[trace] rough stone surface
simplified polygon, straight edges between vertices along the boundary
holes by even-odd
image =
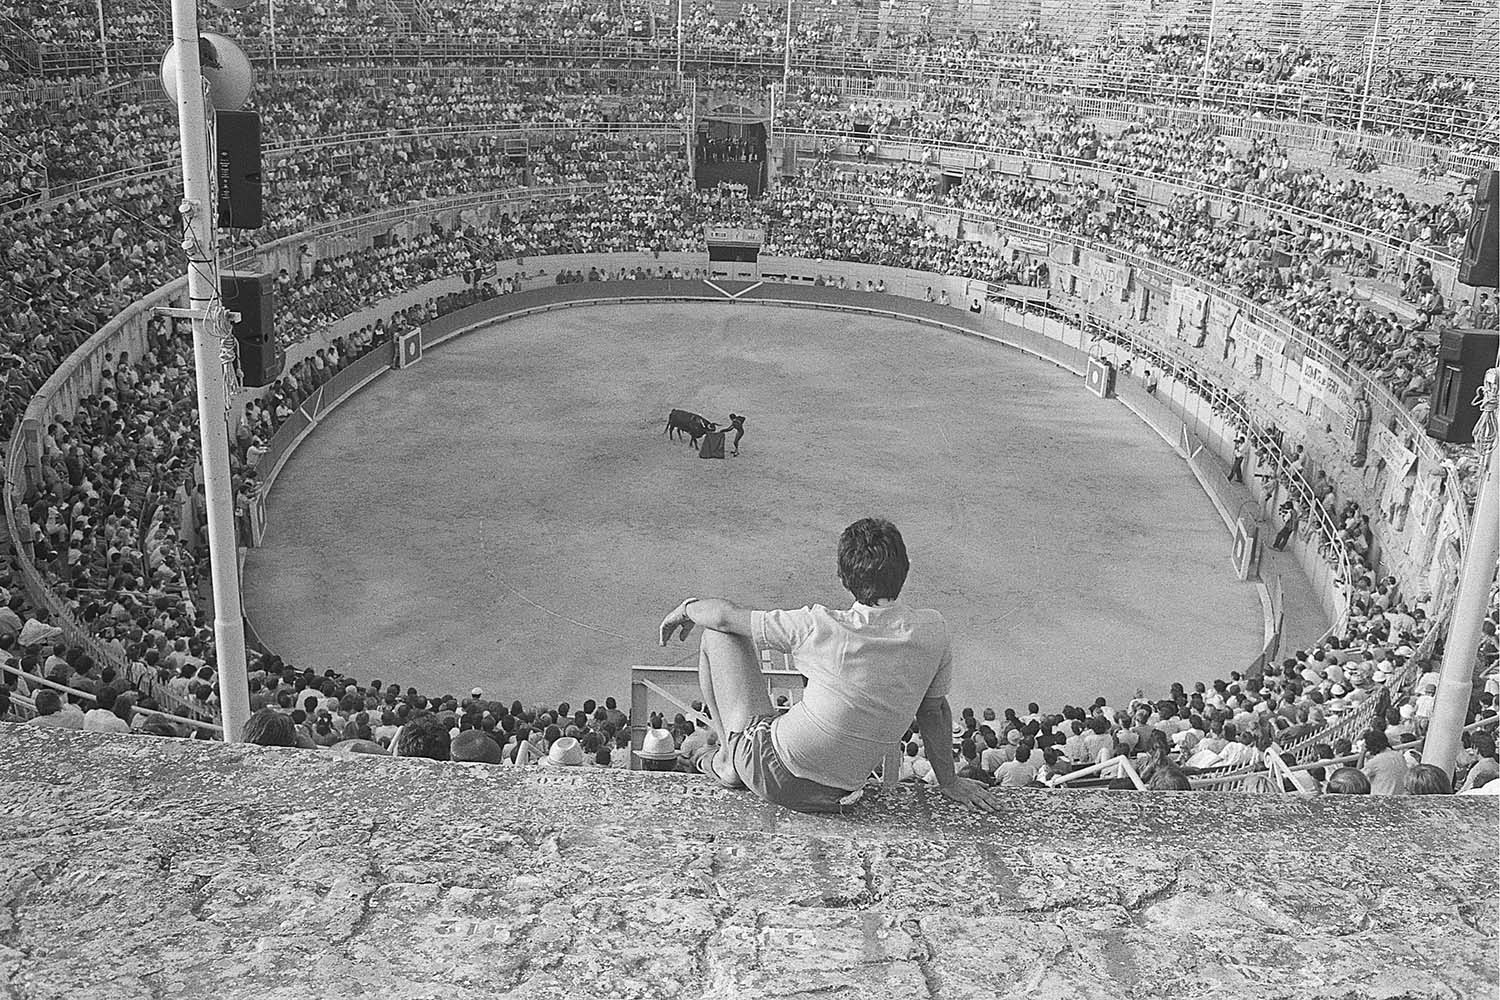
[[[972,817],[922,789],[871,790],[847,817],[802,817],[686,776],[502,768],[51,732],[0,724],[0,992],[12,998],[300,998],[617,997],[641,998],[1284,997],[1495,997],[1497,988],[1497,800],[1489,798],[1287,800],[1233,795],[1012,790],[1000,816]]]

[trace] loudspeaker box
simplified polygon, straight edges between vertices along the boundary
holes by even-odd
[[[1472,219],[1460,258],[1458,280],[1473,287],[1495,287],[1500,279],[1500,267],[1496,264],[1500,255],[1500,171],[1490,170],[1479,174],[1474,198]]]
[[[1500,334],[1487,331],[1443,330],[1441,337],[1427,427],[1428,434],[1442,441],[1459,444],[1472,443],[1474,428],[1480,413],[1475,401],[1487,370],[1494,365]]]
[[[285,356],[274,330],[274,276],[269,273],[227,271],[221,273],[221,293],[225,310],[240,313],[241,320],[232,326],[237,343],[243,384],[248,387],[259,387],[267,385],[279,378],[284,368]]]
[[[263,225],[262,209],[261,121],[258,114],[253,112],[217,111],[216,116],[217,160],[215,167],[218,198],[218,224],[220,228],[250,230],[259,228]]]

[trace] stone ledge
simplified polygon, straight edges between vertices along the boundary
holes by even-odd
[[[1489,798],[1295,800],[1235,795],[1012,790],[999,817],[967,816],[924,789],[873,790],[849,817],[803,817],[687,776],[500,768],[37,730],[0,724],[0,837],[8,854],[0,912],[0,984],[9,998],[195,998],[704,997],[1456,997],[1496,995],[1498,802]]]

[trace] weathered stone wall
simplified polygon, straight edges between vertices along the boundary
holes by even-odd
[[[771,997],[1495,997],[1497,990],[1497,800],[1490,798],[1292,800],[1202,793],[1008,792],[1000,816],[969,816],[924,789],[873,790],[847,817],[803,817],[687,777],[612,772],[525,770],[43,731],[0,724],[0,839],[6,853],[0,904],[0,991],[13,998],[162,998]]]

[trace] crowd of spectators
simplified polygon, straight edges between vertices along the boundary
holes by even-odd
[[[806,100],[791,100],[778,107],[779,127],[868,137],[873,144],[885,139],[931,144],[960,143],[1032,157],[1062,158],[1136,177],[1162,178],[1231,197],[1241,195],[1272,203],[1276,210],[1333,222],[1371,240],[1453,255],[1467,232],[1471,202],[1450,191],[1436,202],[1416,201],[1394,186],[1380,186],[1307,167],[1292,167],[1286,147],[1256,139],[1234,143],[1211,125],[1172,128],[1151,117],[1137,118],[1112,133],[1068,107],[1023,117],[989,95],[971,96],[940,86],[923,91],[918,100],[901,104],[855,101],[844,107],[813,91]]]
[[[1119,188],[1106,188],[1090,177],[1045,183],[996,171],[968,173],[960,185],[946,187],[940,172],[911,164],[875,169],[856,169],[823,163],[806,169],[823,190],[837,190],[852,199],[880,195],[920,204],[929,203],[1054,228],[1107,243],[1200,276],[1288,317],[1296,317],[1298,326],[1337,350],[1347,361],[1381,378],[1397,398],[1414,408],[1426,400],[1434,377],[1438,343],[1435,327],[1447,319],[1492,326],[1494,309],[1482,304],[1461,313],[1441,298],[1429,268],[1420,267],[1393,277],[1416,315],[1404,316],[1376,305],[1369,292],[1347,278],[1369,274],[1371,255],[1317,227],[1295,224],[1285,217],[1259,223],[1228,216],[1215,219],[1205,198],[1178,193],[1164,208],[1140,202]]]
[[[1422,395],[1432,356],[1420,328],[1384,317],[1326,279],[1331,261],[1358,255],[1313,226],[1214,219],[1202,199],[1182,196],[1161,212],[1090,180],[1042,186],[1023,177],[973,175],[949,190],[923,165],[855,173],[821,163],[759,202],[688,190],[681,144],[610,129],[621,122],[681,123],[682,96],[660,75],[618,78],[605,93],[579,74],[520,71],[473,77],[466,74],[289,76],[268,81],[256,98],[271,131],[310,146],[274,160],[266,239],[358,211],[467,191],[590,185],[591,190],[538,198],[486,224],[435,228],[376,247],[344,251],[278,275],[278,333],[289,346],[303,342],[356,310],[440,276],[465,275],[466,290],[396,312],[317,349],[245,412],[236,441],[236,493],[242,513],[255,487],[255,458],[298,403],[343,367],[413,324],[516,286],[504,272],[539,254],[696,250],[706,221],[763,225],[768,253],[909,267],[1002,284],[1043,282],[1033,262],[914,214],[869,204],[868,193],[1042,221],[1138,250],[1232,286],[1301,320],[1412,399]],[[203,514],[189,336],[182,324],[153,318],[142,357],[108,357],[98,390],[45,428],[39,481],[26,499],[24,548],[68,608],[128,669],[95,664],[80,648],[57,643],[59,631],[7,589],[9,621],[0,614],[0,659],[88,694],[58,701],[35,692],[42,718],[92,716],[91,728],[181,732],[156,707],[212,717],[217,709],[211,632],[202,615]],[[1152,775],[1257,762],[1273,741],[1290,741],[1377,692],[1420,637],[1421,611],[1401,604],[1368,564],[1368,520],[1323,494],[1363,572],[1348,633],[1326,648],[1307,651],[1253,681],[1234,677],[1166,702],[1092,707],[985,728],[968,711],[959,749],[1011,784],[1032,767],[1044,778],[1080,761],[1065,751],[1074,723],[1141,754]],[[7,217],[14,233],[0,286],[10,307],[0,310],[5,431],[56,365],[120,307],[180,271],[173,176],[135,176]],[[977,141],[1087,159],[1129,171],[1252,192],[1307,211],[1438,246],[1460,223],[1457,205],[1414,205],[1398,192],[1290,169],[1276,146],[1234,150],[1219,137],[1143,122],[1110,136],[1064,112],[1025,125],[973,94],[926,91],[914,105],[847,112],[811,86],[812,121],[950,141]],[[547,756],[562,743],[566,758],[619,747],[624,734],[609,717],[561,724],[566,715],[390,690],[265,662],[252,692],[317,746],[350,740],[400,744],[390,729],[436,717],[454,747],[475,729],[513,760]],[[17,139],[30,152],[0,196],[39,196],[39,187],[146,169],[171,157],[175,126],[163,104],[128,95],[103,118],[84,92],[15,99]],[[391,137],[409,124],[458,127],[502,120],[564,125],[529,139],[521,158],[499,138]],[[737,18],[698,4],[694,38],[726,38],[749,51],[771,23],[748,5]],[[682,718],[660,726],[675,748],[702,735]],[[1375,728],[1400,738],[1402,706],[1392,706]],[[316,139],[376,133],[369,143],[317,148]],[[834,31],[831,20],[805,37],[811,45]],[[1290,248],[1296,267],[1267,266]],[[540,30],[518,7],[520,31]],[[298,694],[311,686],[320,697],[315,707]]]
[[[987,91],[1021,89],[1067,97],[1102,96],[1195,106],[1201,98],[1269,117],[1294,117],[1424,138],[1436,132],[1450,148],[1476,149],[1493,140],[1496,95],[1477,78],[1384,65],[1371,81],[1378,107],[1361,121],[1364,60],[1328,38],[1272,43],[1234,25],[1222,26],[1211,41],[1203,26],[1143,32],[1070,33],[1034,20],[997,30],[934,16],[930,5],[908,11],[855,4],[809,3],[792,11],[790,48],[798,67],[866,77],[872,87],[884,78],[976,83]],[[786,5],[698,0],[679,9],[662,2],[524,4],[509,0],[425,4],[408,10],[368,0],[329,4],[308,0],[278,3],[277,48],[285,56],[327,56],[356,61],[405,41],[423,63],[443,58],[482,58],[488,50],[588,57],[607,54],[615,63],[674,59],[680,33],[694,67],[722,61],[757,67],[780,65],[788,46]],[[0,10],[41,46],[90,48],[98,43],[98,8],[76,0],[47,5],[10,0]],[[167,24],[159,6],[138,2],[111,5],[103,22],[111,43],[164,40]],[[257,55],[265,52],[271,27],[263,9],[207,10],[205,23],[245,42]]]
[[[145,672],[206,714],[213,711],[212,637],[195,606],[203,520],[201,492],[193,486],[194,446],[186,332],[156,319],[146,356],[110,358],[106,384],[71,417],[48,426],[42,488],[30,507],[33,553],[78,618]],[[1350,503],[1339,507],[1330,482],[1300,464],[1282,474],[1303,476],[1310,494],[1342,525],[1340,540],[1360,570],[1347,635],[1296,656],[1252,681],[1238,675],[1191,692],[1175,688],[1170,701],[1065,708],[1060,715],[985,728],[968,712],[958,748],[967,766],[1011,784],[1053,779],[1100,759],[1097,746],[1134,754],[1146,776],[1203,773],[1261,763],[1270,746],[1289,744],[1381,693],[1381,683],[1402,667],[1426,628],[1424,612],[1401,602],[1390,578],[1377,578],[1369,564],[1369,521]],[[283,275],[289,317],[310,315],[309,330],[373,298],[445,273],[471,276],[466,292],[395,313],[312,355],[246,411],[236,456],[247,461],[303,398],[349,361],[398,332],[448,309],[503,292],[487,279],[496,263],[558,250],[556,218],[570,219],[568,250],[630,249],[692,238],[689,229],[658,230],[661,221],[682,219],[683,210],[625,213],[641,227],[622,237],[608,200],[559,205],[542,203],[523,214],[459,234],[432,232],[412,240],[317,262],[306,275]],[[461,704],[396,692],[399,704],[358,708],[371,697],[351,679],[334,678],[334,701],[309,711],[289,689],[327,681],[281,666],[282,681],[267,688],[275,668],[261,673],[254,691],[269,696],[306,741],[326,746],[347,740],[390,742],[389,712],[399,728],[408,717],[437,716],[455,743],[466,729],[482,729],[494,747],[469,736],[478,757],[544,758],[561,740],[576,739],[585,758],[610,744],[619,751],[622,733],[550,733],[537,713],[467,709]],[[769,239],[806,256],[815,241],[851,229],[851,218],[811,184],[790,186],[765,206]],[[929,268],[962,243],[872,211],[855,215],[850,245],[878,261]],[[1388,706],[1374,722],[1390,741],[1416,734],[1432,703],[1419,697],[1409,706]],[[50,663],[49,676],[71,687],[90,682],[95,667],[74,654],[72,664]],[[349,288],[356,293],[332,305],[303,289]],[[924,750],[908,740],[905,770],[921,776]],[[682,721],[663,724],[677,746],[699,732]],[[160,734],[170,722],[141,713],[138,726]],[[1493,711],[1493,692],[1486,691],[1476,707],[1480,715]],[[1079,755],[1085,728],[1093,735],[1090,753]],[[238,473],[253,485],[253,462],[246,461]],[[111,712],[131,722],[128,706],[111,704]],[[1424,675],[1413,688],[1426,696],[1432,679]],[[719,204],[708,196],[693,204]],[[578,757],[565,742],[566,759]]]
[[[269,150],[361,136],[389,141],[403,131],[475,131],[523,122],[564,128],[599,130],[624,123],[682,124],[688,116],[681,89],[672,76],[651,72],[611,74],[606,83],[583,69],[554,70],[523,68],[482,72],[330,70],[313,73],[262,73],[249,107],[259,113]],[[172,169],[178,160],[177,118],[153,81],[121,77],[108,80],[102,93],[84,86],[55,91],[21,90],[0,97],[8,140],[19,154],[0,178],[0,208],[67,192],[71,187],[112,175]],[[277,190],[276,159],[271,160],[267,188]]]

